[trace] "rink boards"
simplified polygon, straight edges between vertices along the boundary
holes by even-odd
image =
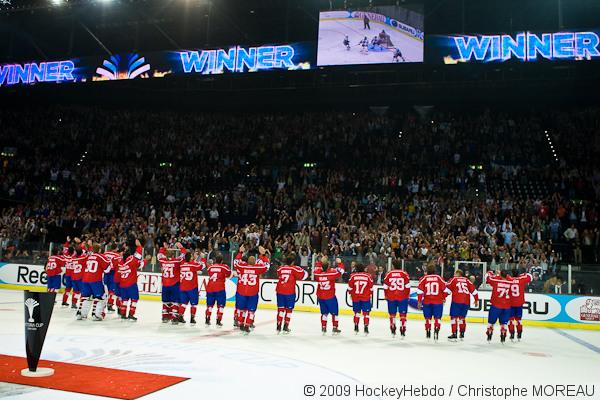
[[[523,323],[527,325],[550,327],[600,330],[600,297],[527,293],[523,313]],[[45,290],[46,276],[43,266],[22,264],[0,263],[0,288],[23,290]],[[308,281],[297,282],[297,296],[296,311],[320,312],[316,296],[316,283]],[[157,273],[139,272],[138,283],[142,300],[161,301],[161,276]],[[275,279],[260,279],[259,308],[276,309]],[[480,291],[478,304],[470,308],[468,321],[485,323],[490,305],[490,292]],[[387,304],[382,286],[374,286],[372,316],[387,317]],[[345,284],[336,284],[336,289],[341,314],[352,314],[352,303]],[[236,278],[227,279],[226,288],[228,304],[233,305],[236,291]],[[413,289],[409,309],[409,319],[422,319],[421,311],[416,308],[416,294]],[[199,285],[202,299],[206,299],[205,286],[206,276],[199,276]],[[450,301],[444,305],[444,315],[449,315]]]

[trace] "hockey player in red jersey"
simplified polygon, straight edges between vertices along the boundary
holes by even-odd
[[[214,256],[215,263],[207,267],[206,294],[207,299],[206,301],[207,307],[205,317],[205,321],[206,325],[210,325],[211,313],[216,302],[217,308],[216,325],[221,328],[224,308],[226,304],[226,294],[225,287],[226,279],[231,276],[231,270],[228,265],[223,264],[223,258],[222,254],[218,253]]]
[[[510,334],[510,339],[514,341],[515,333],[515,327],[516,325],[517,339],[520,341],[522,337],[522,333],[523,327],[521,322],[523,310],[523,306],[525,302],[525,291],[526,287],[533,279],[531,274],[527,273],[519,274],[518,269],[513,269],[512,272],[511,295],[511,314],[508,327]]]
[[[354,321],[354,329],[355,333],[359,333],[359,325],[361,312],[363,316],[364,328],[364,334],[369,334],[369,316],[372,306],[371,298],[373,291],[373,279],[371,275],[365,272],[365,265],[358,263],[355,267],[355,271],[350,276],[348,283],[348,289],[353,303]]]
[[[124,263],[123,254],[123,249],[119,253],[119,257],[113,258],[112,261],[113,267],[115,272],[114,277],[114,283],[115,303],[116,309],[119,316],[121,316],[122,306],[121,286],[120,285],[121,276],[119,272],[119,267]]]
[[[65,290],[63,294],[62,302],[62,306],[67,307],[69,306],[69,298],[71,298],[71,302],[73,309],[76,302],[75,297],[73,286],[73,269],[74,267],[71,261],[72,257],[75,253],[74,249],[69,247],[67,250],[63,250],[63,257],[65,260],[65,273],[63,276],[63,282],[65,286]]]
[[[162,279],[161,277],[162,289],[161,295],[162,299],[162,322],[167,324],[170,320],[174,324],[179,323],[182,318],[179,313],[180,297],[180,267],[184,259],[186,249],[180,243],[176,243],[177,248],[181,251],[181,255],[176,257],[173,251],[167,250],[166,241],[159,251],[157,258],[161,267]]]
[[[92,315],[94,321],[99,321],[103,319],[104,301],[105,289],[104,291],[103,276],[104,272],[110,268],[111,262],[104,255],[100,253],[101,248],[99,244],[92,244],[90,241],[89,251],[86,259],[81,286],[81,299],[77,315],[77,319],[86,319],[93,302]]]
[[[336,294],[335,283],[342,275],[343,269],[339,267],[335,269],[330,268],[328,260],[324,259],[321,263],[321,268],[314,273],[314,278],[317,283],[317,298],[319,302],[321,314],[321,323],[323,335],[327,330],[328,314],[332,315],[333,334],[338,334],[342,331],[339,328],[339,308]]]
[[[388,272],[385,276],[383,285],[386,299],[388,304],[388,310],[390,321],[390,328],[392,335],[396,335],[396,315],[399,314],[400,322],[400,333],[403,338],[406,333],[406,317],[408,309],[408,305],[410,294],[410,279],[408,274],[402,270],[402,261],[399,259],[394,259],[393,263],[394,269]]]
[[[233,270],[235,274],[237,274],[236,269],[240,266],[247,266],[248,257],[245,253],[245,246],[242,244],[239,248],[238,252],[233,261]],[[238,295],[236,290],[236,297],[234,313],[234,327],[239,327],[239,322],[241,318],[241,313],[237,306],[238,302]]]
[[[493,271],[489,271],[486,277],[486,283],[492,286],[491,305],[488,316],[487,340],[491,341],[493,333],[494,325],[497,320],[501,327],[501,342],[504,343],[506,339],[507,331],[506,326],[510,318],[511,310],[511,296],[510,294],[512,282],[506,270],[502,270],[496,275]]]
[[[108,292],[107,307],[109,312],[115,311],[114,310],[113,306],[115,302],[115,291],[116,287],[115,280],[115,273],[118,268],[118,261],[121,257],[117,243],[112,243],[110,246],[110,250],[104,253],[105,257],[110,261],[110,265],[109,269],[105,272],[104,277],[104,283]]]
[[[49,292],[56,293],[61,287],[61,275],[63,272],[63,268],[65,267],[66,261],[64,257],[60,255],[60,247],[54,247],[52,251],[52,255],[48,259],[45,265],[45,269],[47,276],[47,291]]]
[[[185,323],[184,315],[188,302],[190,305],[190,324],[196,324],[195,316],[199,299],[198,282],[198,273],[205,266],[205,262],[198,262],[194,260],[191,252],[184,252],[184,261],[180,267],[180,282],[179,286],[180,290],[179,309],[178,321],[181,323]]]
[[[445,298],[450,292],[446,287],[446,283],[441,276],[436,274],[436,268],[434,264],[429,264],[426,270],[426,274],[419,282],[417,290],[419,308],[422,308],[425,320],[426,337],[431,339],[431,319],[433,316],[434,322],[434,340],[438,340],[441,327],[441,321],[443,310],[443,305]]]
[[[452,293],[452,299],[450,313],[452,331],[452,335],[447,338],[450,340],[455,340],[458,338],[457,331],[460,330],[460,340],[464,339],[464,335],[466,330],[466,318],[471,302],[471,294],[474,298],[474,303],[477,304],[479,300],[477,290],[471,281],[467,278],[463,276],[463,271],[458,268],[455,272],[454,277],[448,281],[447,286],[448,290]]]
[[[278,306],[276,331],[281,332],[283,322],[283,333],[290,333],[289,326],[292,312],[294,308],[296,299],[296,284],[297,280],[305,280],[309,274],[299,266],[294,265],[296,256],[293,253],[286,256],[286,264],[281,266],[277,269],[278,281],[276,286],[277,308]]]
[[[254,256],[248,257],[248,262],[244,264],[238,264],[235,269],[238,277],[236,300],[236,307],[239,311],[239,326],[241,331],[248,334],[253,325],[258,302],[258,294],[260,287],[260,276],[268,271],[270,265],[266,254],[266,250],[261,246],[259,246],[259,256],[257,260]]]
[[[136,239],[136,248],[135,253],[131,254],[130,248],[126,248],[123,255],[124,261],[119,267],[120,281],[120,290],[122,300],[120,314],[122,319],[128,319],[132,321],[137,321],[137,317],[135,315],[137,304],[139,300],[139,292],[137,284],[137,272],[144,267],[145,261],[142,257],[142,249],[140,241]]]
[[[75,252],[70,246],[70,239],[71,238],[67,237],[67,242],[63,245],[62,254],[65,261],[65,272],[63,276],[63,283],[65,287],[62,299],[62,306],[69,307],[68,299],[71,294],[71,300],[73,304],[75,303],[74,298],[72,279],[73,267],[71,261],[71,255]]]
[[[323,256],[315,262],[315,266],[314,271],[316,272],[322,270],[322,266],[324,262],[328,261],[327,256]],[[336,269],[340,269],[345,272],[345,266],[341,259],[336,257],[335,262],[335,267]]]
[[[78,244],[76,247],[75,252],[71,257],[72,273],[72,285],[73,287],[72,308],[78,308],[80,300],[81,294],[81,281],[85,264],[87,257],[84,253],[84,250],[81,245]]]

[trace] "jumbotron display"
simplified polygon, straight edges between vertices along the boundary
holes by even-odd
[[[423,4],[410,8],[393,5],[373,7],[368,9],[348,10],[321,11],[319,17],[319,29],[317,59],[317,66],[402,63],[423,62],[424,55]]]
[[[527,32],[519,32],[515,34],[473,35],[436,35],[428,37],[428,59],[431,62],[449,64],[476,62],[503,62],[513,60],[531,62],[542,60],[553,61],[571,61],[600,59],[600,31],[570,31],[566,32],[537,33]]]

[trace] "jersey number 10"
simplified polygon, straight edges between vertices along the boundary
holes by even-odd
[[[439,283],[437,282],[429,282],[425,284],[426,291],[426,295],[431,296],[437,296],[439,293]]]

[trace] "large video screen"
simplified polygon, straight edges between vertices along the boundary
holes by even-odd
[[[373,6],[362,9],[332,10],[321,10],[319,17],[319,29],[317,59],[317,66],[373,64],[411,63],[418,63],[423,62],[424,54],[424,22],[423,3],[412,4],[403,2],[401,6],[394,1],[387,5]]]

